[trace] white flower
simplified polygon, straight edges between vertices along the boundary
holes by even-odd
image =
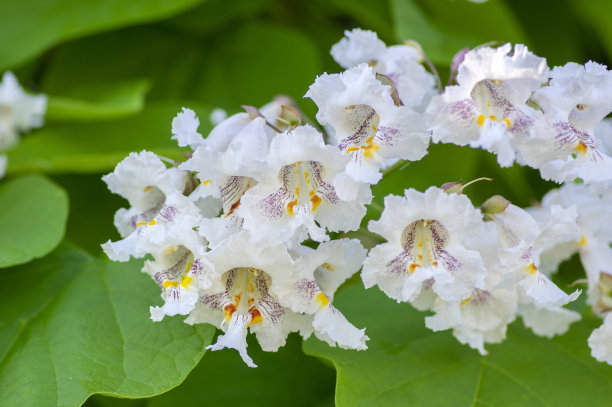
[[[432,187],[423,193],[411,189],[405,191],[405,197],[391,196],[385,197],[385,208],[379,220],[369,222],[369,230],[382,236],[389,241],[372,248],[364,263],[362,278],[367,289],[375,284],[389,296],[400,302],[413,302],[423,289],[429,287],[445,301],[462,301],[469,298],[475,288],[485,289],[484,282],[486,275],[481,256],[477,251],[466,249],[463,242],[466,238],[480,230],[482,222],[481,213],[473,207],[468,198],[462,195],[446,193],[438,188]]]
[[[370,203],[371,197],[368,184],[359,185],[349,179],[343,179],[339,182],[356,184],[349,190],[358,190],[357,194],[349,200],[342,199],[335,187],[335,178],[343,169],[344,160],[342,154],[334,147],[325,145],[321,134],[310,126],[300,126],[278,136],[272,140],[269,153],[265,158],[267,165],[267,171],[261,178],[260,183],[246,192],[237,214],[244,219],[243,227],[251,232],[254,239],[271,243],[302,241],[307,232],[313,240],[319,241],[328,240],[325,229],[332,231],[344,231],[357,229],[365,213],[365,204]]]
[[[555,67],[551,72],[549,85],[541,88],[535,92],[533,98],[543,110],[544,116],[533,128],[532,136],[527,140],[523,150],[523,156],[525,163],[535,168],[539,168],[543,177],[559,182],[582,178],[585,182],[602,181],[612,179],[612,160],[600,147],[600,141],[595,134],[595,129],[605,116],[612,112],[612,101],[609,96],[612,91],[612,71],[607,70],[605,66],[592,62],[587,62],[584,66],[573,63],[569,63],[562,67]]]
[[[518,298],[515,291],[507,288],[492,288],[488,290],[475,289],[469,298],[461,302],[445,302],[438,298],[434,306],[436,314],[430,317],[426,317],[426,326],[435,331],[453,328],[453,334],[460,342],[478,350],[484,356],[487,352],[484,347],[484,343],[500,343],[505,338],[508,324],[515,320]]]
[[[47,96],[42,94],[36,95],[30,95],[25,93],[15,77],[12,73],[7,71],[3,74],[2,82],[0,82],[0,151],[15,144],[18,140],[19,132],[23,132],[38,127],[42,126],[47,103]]]
[[[587,340],[593,357],[599,361],[608,363],[608,364],[612,365],[612,313],[608,313],[602,325],[598,328],[594,330]]]
[[[496,225],[500,240],[499,255],[503,272],[516,284],[521,296],[521,303],[529,302],[539,307],[555,307],[564,305],[576,299],[580,293],[580,289],[568,296],[545,275],[537,269],[538,259],[534,257],[533,252],[543,250],[537,246],[538,240],[544,233],[551,234],[542,230],[534,218],[521,208],[508,203],[505,209],[487,213],[487,203],[499,197],[495,197],[484,203],[485,213]],[[576,214],[573,208],[566,212],[557,210],[552,212],[554,218],[548,225],[555,230],[556,239],[565,240],[574,239],[579,236],[576,224]],[[565,235],[557,235],[561,231],[565,231]]]
[[[345,37],[331,48],[331,55],[341,66],[347,69],[352,68],[362,63],[366,63],[371,66],[376,73],[384,75],[393,82],[404,105],[420,111],[424,107],[435,92],[435,81],[433,76],[424,69],[420,62],[421,56],[415,48],[407,45],[400,45],[388,47],[380,40],[374,32],[360,29],[355,29],[351,31],[345,31]]]
[[[524,45],[518,44],[512,49],[509,43],[498,48],[482,47],[468,52],[459,68],[457,78],[458,85],[447,87],[443,95],[434,97],[426,112],[427,125],[432,131],[433,142],[444,142],[483,148],[497,155],[498,163],[502,166],[510,166],[516,157],[519,142],[528,135],[529,130],[538,116],[538,112],[527,106],[526,102],[537,88],[547,80],[548,69],[545,59],[538,57],[529,51]]]
[[[500,262],[497,253],[499,249],[499,236],[495,226],[490,222],[483,222],[477,233],[465,240],[466,246],[478,251],[481,255],[487,274],[483,288],[475,288],[469,297],[461,301],[446,301],[438,296],[431,296],[427,304],[421,301],[419,309],[427,309],[435,311],[435,315],[425,319],[426,326],[435,331],[453,329],[453,334],[460,342],[478,350],[482,355],[487,353],[484,347],[486,343],[499,343],[505,338],[507,327],[516,317],[519,297],[515,286],[502,284],[504,277],[500,269]]]
[[[319,122],[325,126],[334,143],[346,155],[348,162],[346,173],[355,180],[372,184],[378,182],[381,177],[379,170],[390,159],[418,160],[424,156],[429,142],[422,116],[405,106],[397,106],[393,100],[390,87],[377,80],[371,67],[362,64],[340,74],[319,76],[307,92],[306,97],[312,98],[319,108],[316,116]]]
[[[320,244],[316,250],[301,246],[293,250],[297,255],[305,258],[309,265],[305,270],[311,271],[295,284],[295,291],[300,294],[286,299],[290,302],[297,302],[296,307],[305,309],[304,322],[300,331],[306,339],[313,330],[316,337],[326,342],[331,346],[337,345],[342,348],[363,350],[368,337],[364,333],[365,329],[359,329],[352,325],[337,308],[332,305],[335,292],[342,283],[359,270],[366,255],[366,251],[358,240],[342,239]]]
[[[183,193],[187,179],[187,173],[176,168],[167,168],[155,154],[144,151],[138,154],[133,153],[117,165],[115,171],[103,177],[110,190],[126,198],[131,203],[131,208],[118,210],[115,216],[115,225],[124,239],[117,242],[106,242],[103,247],[108,256],[114,260],[127,261],[130,256],[141,257],[157,248],[164,250],[169,244],[190,244],[191,240],[200,243],[201,239],[193,229],[199,222],[201,216],[199,210]]]
[[[579,230],[579,237],[563,240],[551,240],[542,251],[541,259],[548,269],[555,269],[560,262],[571,257],[574,253],[578,252],[586,273],[588,282],[587,302],[595,307],[596,312],[607,311],[609,306],[601,302],[605,286],[606,275],[612,275],[612,228],[609,223],[603,220],[612,218],[612,191],[610,186],[602,185],[565,184],[561,188],[548,192],[542,200],[542,208],[535,208],[530,211],[536,216],[542,216],[541,211],[547,211],[552,205],[559,205],[565,208],[575,206],[577,215],[576,223]]]
[[[199,323],[210,323],[222,329],[226,334],[219,336],[216,343],[207,348],[211,350],[218,350],[224,348],[235,348],[248,366],[256,367],[247,353],[246,337],[248,330],[255,333],[263,351],[275,351],[285,344],[288,333],[299,330],[302,322],[299,314],[280,301],[291,281],[298,281],[301,275],[303,263],[294,261],[282,245],[266,248],[255,245],[246,231],[229,238],[208,253],[206,259],[210,265],[207,278],[211,283],[210,287],[201,289],[198,302],[186,321],[190,324]]]
[[[183,246],[171,245],[162,252],[152,253],[155,261],[146,260],[142,271],[150,275],[161,288],[164,305],[160,307],[150,307],[151,319],[159,322],[165,315],[171,316],[179,314],[186,315],[190,313],[199,297],[198,293],[199,287],[208,285],[203,275],[203,259],[195,258],[192,251]]]
[[[196,131],[200,123],[193,110],[183,107],[181,112],[179,112],[172,122],[172,139],[177,140],[179,146],[184,147],[189,146],[192,150],[196,150],[196,148],[204,144],[204,140],[201,134]]]

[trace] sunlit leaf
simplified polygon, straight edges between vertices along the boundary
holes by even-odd
[[[396,405],[459,406],[608,406],[612,397],[612,367],[595,361],[590,355],[586,340],[591,331],[601,322],[591,317],[573,325],[568,333],[552,340],[536,336],[516,322],[509,328],[508,337],[502,344],[488,346],[489,356],[482,357],[474,350],[461,344],[448,332],[434,333],[424,327],[425,314],[415,310],[407,303],[398,304],[374,288],[366,291],[358,284],[342,291],[337,297],[338,307],[357,326],[364,326],[370,339],[367,351],[357,352],[332,348],[313,338],[304,343],[305,353],[325,358],[332,361],[337,371],[336,406]]]
[[[152,21],[172,16],[201,2],[203,0],[133,0],[129,1],[117,0],[62,0],[58,1],[36,0],[0,1],[0,70],[26,62],[45,50],[66,40],[93,33],[128,25]]]
[[[30,175],[0,182],[0,267],[8,267],[13,265],[25,263],[35,258],[41,257],[53,250],[60,242],[64,235],[68,213],[68,197],[65,191],[46,178],[38,175]]]
[[[168,101],[160,104],[150,104],[141,113],[117,120],[94,123],[70,123],[49,125],[26,136],[16,148],[8,152],[9,160],[8,173],[36,170],[51,172],[102,172],[110,170],[131,152],[149,150],[165,157],[176,159],[185,159],[175,140],[171,140],[171,125],[173,117],[184,107],[191,107],[200,117],[200,133],[206,135],[212,127],[208,119],[210,110],[188,101]]]
[[[139,112],[143,109],[145,96],[150,86],[146,81],[135,81],[126,83],[112,84],[101,84],[81,90],[81,98],[49,95],[45,118],[46,122],[61,121],[85,121],[111,119]]]
[[[120,395],[124,397],[147,397],[161,393],[179,384],[200,360],[214,333],[214,328],[205,324],[193,327],[183,323],[181,318],[168,318],[160,323],[153,323],[149,318],[149,305],[159,301],[159,289],[149,277],[140,272],[142,262],[118,263],[98,260],[73,247],[65,245],[47,257],[24,266],[0,270],[4,284],[0,288],[4,306],[0,322],[0,395],[3,406],[78,406],[94,393]]]

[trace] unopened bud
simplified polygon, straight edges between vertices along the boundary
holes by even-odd
[[[510,201],[499,195],[494,195],[482,204],[481,208],[487,219],[492,219],[493,215],[503,212],[510,204]]]
[[[263,116],[257,108],[252,106],[245,105],[241,105],[241,106],[248,114],[250,119],[252,120],[258,117],[263,117]]]
[[[442,185],[441,188],[443,191],[450,194],[453,193],[461,194],[463,190],[463,183],[461,182],[447,182]]]
[[[302,122],[302,116],[299,110],[294,107],[288,106],[286,105],[282,105],[281,110],[281,114],[280,118],[291,126],[300,125]]]

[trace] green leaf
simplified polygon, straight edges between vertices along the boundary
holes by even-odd
[[[612,12],[612,4],[606,0],[598,0],[582,1],[572,0],[569,5],[569,9],[573,12],[574,18],[578,17],[585,26],[579,35],[583,35],[586,30],[588,35],[590,29],[594,31],[604,48],[608,59],[612,59],[612,29],[609,17]],[[585,43],[584,47],[592,46],[592,44]],[[593,52],[587,55],[591,60]],[[601,61],[605,63],[607,61]]]
[[[182,385],[169,392],[149,400],[146,407],[196,406],[202,405],[211,406],[247,405],[252,407],[261,406],[312,406],[333,400],[334,382],[334,371],[320,363],[316,358],[306,356],[301,350],[299,337],[294,334],[289,337],[288,343],[277,352],[262,352],[251,334],[249,338],[249,355],[257,362],[258,368],[250,368],[245,365],[235,350],[228,349],[207,353],[200,363]]]
[[[166,157],[174,159],[185,159],[175,140],[171,140],[171,125],[173,117],[184,107],[189,107],[196,111],[200,119],[199,133],[206,135],[212,127],[208,119],[210,110],[193,103],[185,101],[166,102],[148,105],[141,113],[118,120],[86,123],[70,123],[49,125],[28,135],[17,147],[7,153],[9,160],[7,173],[36,170],[50,172],[102,172],[110,170],[131,152],[149,150]]]
[[[7,267],[28,262],[33,259],[44,256],[55,248],[60,242],[64,235],[68,213],[68,198],[66,193],[58,186],[44,177],[37,175],[29,175],[18,178],[2,181],[0,187],[0,267]]]
[[[421,5],[417,0],[390,0],[395,20],[395,32],[398,41],[415,40],[419,42],[430,59],[434,62],[446,66],[450,65],[453,56],[461,49],[467,47],[471,48],[491,41],[529,43],[524,33],[518,20],[514,15],[511,9],[501,0],[492,0],[485,3],[478,4],[464,0],[453,0],[423,1]]]
[[[235,110],[237,106],[244,105],[260,106],[271,101],[273,97],[279,94],[286,94],[300,101],[310,85],[321,72],[320,68],[321,64],[316,44],[302,32],[275,24],[252,23],[238,28],[226,36],[221,37],[210,52],[214,57],[209,60],[197,83],[194,93],[194,98],[210,106],[220,106],[230,110]]]
[[[37,0],[20,0],[19,2],[11,1],[0,2],[0,70],[17,66],[32,59],[45,50],[64,41],[97,32],[109,30],[124,26],[148,22],[169,17],[196,5],[203,0],[133,0],[129,1],[119,0],[61,0],[57,1]]]
[[[142,80],[124,83],[114,84],[107,83],[83,89],[77,93],[85,97],[79,98],[49,95],[45,119],[49,122],[58,121],[87,121],[117,118],[139,112],[143,109],[145,96],[150,87],[147,82]]]
[[[465,406],[609,406],[612,398],[612,367],[595,361],[590,355],[586,340],[589,334],[601,321],[590,317],[572,326],[568,334],[551,340],[536,336],[516,322],[510,326],[507,339],[501,344],[487,346],[490,355],[482,357],[474,350],[461,344],[448,332],[434,333],[424,327],[425,313],[418,312],[406,303],[397,304],[375,288],[365,291],[360,284],[344,289],[335,299],[337,307],[358,327],[365,326],[369,337],[368,350],[360,352],[332,348],[314,338],[307,341],[303,345],[306,353],[331,360],[337,371],[336,406],[392,406],[415,405],[460,407]]]
[[[153,323],[149,318],[149,306],[159,301],[159,289],[150,278],[139,271],[143,262],[117,263],[98,260],[69,245],[64,245],[45,259],[12,269],[0,270],[4,284],[0,288],[0,294],[4,305],[0,327],[0,396],[3,406],[78,406],[95,392],[126,397],[147,397],[161,393],[179,384],[199,361],[213,337],[214,328],[208,325],[190,326],[182,322],[182,318],[168,318],[160,323]]]
[[[132,82],[145,79],[151,84],[151,90],[147,96],[148,99],[175,100],[185,98],[194,87],[194,79],[202,70],[202,65],[210,55],[205,44],[196,38],[168,28],[157,25],[149,25],[138,27],[132,27],[79,39],[63,45],[50,55],[40,81],[42,91],[48,94],[64,95],[69,92],[77,95],[81,89],[93,83],[100,84],[123,82]]]

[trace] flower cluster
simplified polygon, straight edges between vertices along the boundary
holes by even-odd
[[[603,119],[612,109],[607,93],[612,85],[612,72],[593,62],[549,69],[545,61],[522,46],[482,47],[457,54],[457,83],[438,94],[435,76],[422,66],[425,57],[420,48],[409,44],[388,47],[372,32],[355,29],[333,47],[331,54],[346,71],[318,76],[305,95],[318,106],[316,118],[324,130],[303,122],[302,112],[289,100],[281,97],[259,109],[244,105],[245,112],[225,118],[215,114],[216,127],[205,137],[198,133],[199,121],[194,112],[184,107],[172,122],[172,133],[179,146],[193,149],[186,162],[167,162],[150,152],[133,153],[104,178],[111,191],[126,197],[132,207],[118,211],[114,221],[123,239],[102,245],[109,258],[120,261],[150,255],[143,269],[160,287],[164,305],[151,308],[151,318],[157,321],[167,316],[186,315],[186,323],[211,323],[224,331],[209,349],[235,348],[249,366],[255,366],[247,352],[247,332],[253,332],[264,351],[278,350],[290,332],[316,337],[343,348],[365,350],[368,337],[332,305],[336,289],[361,268],[365,288],[376,285],[391,298],[433,313],[424,320],[431,330],[451,329],[458,340],[486,354],[485,344],[503,341],[508,324],[519,316],[537,335],[551,336],[565,332],[580,314],[562,307],[578,297],[580,290],[567,294],[553,283],[549,276],[572,251],[578,251],[587,271],[589,302],[600,312],[612,309],[608,294],[612,291],[611,251],[612,229],[593,218],[612,207],[609,181],[612,177],[609,138],[612,126]],[[372,197],[371,186],[382,180],[382,169],[399,161],[416,161],[426,155],[430,140],[484,148],[497,155],[499,165],[523,164],[539,169],[543,177],[561,182],[581,179],[584,185],[568,184],[546,196],[540,207],[524,210],[495,195],[477,209],[463,192],[465,185],[453,182],[421,192],[407,188],[402,196],[386,196],[380,220],[370,221],[367,229],[387,240],[367,251],[357,239],[348,239],[344,233],[358,230]],[[590,342],[602,344],[612,331],[612,322]],[[612,354],[595,345],[610,361]]]
[[[35,95],[31,95],[25,92],[18,82],[17,79],[11,72],[7,71],[4,74],[0,83],[0,152],[12,146],[18,142],[20,132],[24,132],[43,125],[43,117],[46,110],[47,98],[44,94]],[[4,174],[7,163],[6,156],[0,154],[0,179]]]

